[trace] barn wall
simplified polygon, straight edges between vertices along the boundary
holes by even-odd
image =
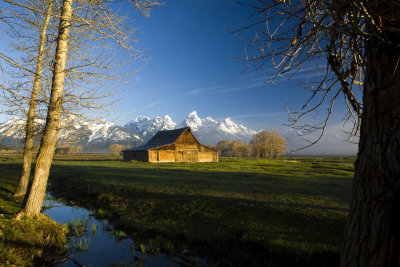
[[[217,150],[215,150],[207,146],[200,144],[199,147],[199,151],[202,152],[217,152]]]
[[[190,131],[186,130],[177,139],[174,144],[170,144],[147,151],[128,151],[123,153],[124,157],[124,160],[136,160],[154,162],[207,162],[218,161],[218,152],[210,147],[202,145],[198,142]]]
[[[211,148],[207,146],[200,144],[199,147],[199,162],[218,162],[219,158],[218,155],[218,151]]]
[[[183,156],[182,161],[185,162],[198,162],[198,150],[196,149],[192,150],[183,150]]]
[[[211,152],[199,152],[198,155],[198,162],[217,162],[218,160],[218,152],[213,151]]]
[[[170,144],[168,145],[167,145],[155,148],[154,150],[174,150],[175,146],[174,144]]]
[[[198,150],[198,144],[176,144],[175,147],[175,149],[179,151],[186,150]]]
[[[175,152],[176,151],[172,150],[157,149],[155,150],[150,150],[149,153],[149,161],[152,162],[175,162],[176,159]]]
[[[143,161],[147,162],[149,159],[149,155],[147,151],[124,151],[123,154],[123,160],[128,161],[134,160],[139,161]]]
[[[201,162],[212,162],[213,160],[213,156],[212,152],[199,152],[198,155],[198,161]]]
[[[175,161],[178,162],[182,162],[183,160],[183,152],[182,150],[178,151],[179,150],[175,150]]]
[[[198,142],[190,131],[186,130],[181,134],[175,142],[175,144],[191,144],[195,145],[199,144]]]
[[[157,154],[157,150],[150,150],[149,152],[148,150],[149,158],[149,162],[158,162]]]
[[[158,150],[158,161],[161,162],[174,162],[175,160],[175,152],[172,150]]]

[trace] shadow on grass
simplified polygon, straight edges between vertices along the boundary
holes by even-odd
[[[351,188],[351,179],[340,179],[333,177],[325,177],[321,174],[322,178],[315,177],[307,178],[295,176],[289,177],[285,175],[269,174],[243,171],[231,172],[209,170],[173,169],[163,167],[162,165],[153,164],[148,168],[139,167],[127,168],[108,166],[77,166],[53,165],[52,170],[52,176],[56,176],[76,177],[87,182],[94,182],[106,185],[121,185],[153,191],[192,194],[200,193],[203,195],[255,199],[273,195],[279,196],[312,196],[312,198],[330,198],[342,202],[348,202]]]
[[[79,158],[76,157],[72,158],[54,158],[54,162],[63,162],[61,161],[70,162],[74,162],[78,161],[87,162],[115,162],[116,160],[117,159],[103,158],[105,159],[99,158]]]
[[[321,172],[321,177],[304,177],[304,175],[295,175],[263,173],[259,170],[240,170],[232,171],[217,164],[197,166],[192,164],[171,165],[115,162],[106,159],[91,163],[92,159],[80,163],[75,160],[61,159],[53,163],[50,179],[50,189],[55,196],[64,198],[82,206],[96,211],[96,215],[111,219],[112,223],[117,227],[128,232],[130,236],[147,239],[157,235],[163,235],[179,244],[186,245],[222,265],[232,263],[239,265],[253,266],[270,264],[280,266],[290,266],[294,264],[301,266],[337,266],[338,253],[345,220],[346,203],[350,194],[351,180],[325,176],[325,172]],[[0,179],[7,179],[6,185],[0,191],[0,197],[7,197],[16,185],[21,163],[0,163]]]
[[[95,211],[97,216],[109,218],[116,227],[126,231],[134,238],[150,238],[156,235],[163,235],[179,244],[185,244],[219,263],[225,260],[240,265],[259,265],[273,263],[290,266],[294,262],[300,266],[337,266],[338,253],[344,226],[347,208],[336,204],[345,203],[350,191],[350,183],[346,179],[290,177],[280,175],[246,172],[204,171],[185,169],[171,169],[157,164],[149,167],[79,166],[54,165],[52,169],[51,190],[54,196],[63,198]]]

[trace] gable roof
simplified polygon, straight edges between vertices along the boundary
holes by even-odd
[[[156,148],[162,146],[171,144],[175,142],[178,138],[184,131],[189,129],[190,131],[190,127],[186,127],[182,128],[173,130],[166,130],[157,132],[146,144],[138,147],[134,147],[126,150],[124,151],[131,151],[148,150]]]

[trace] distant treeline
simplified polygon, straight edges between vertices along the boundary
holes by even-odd
[[[115,156],[121,155],[122,151],[127,149],[131,147],[132,146],[126,145],[117,144],[113,144],[109,146],[110,155],[111,154]]]
[[[64,145],[56,147],[55,152],[56,155],[62,155],[77,154],[82,152],[83,148],[84,147],[80,146],[76,145],[77,146],[69,145]]]
[[[281,155],[286,153],[286,140],[282,138],[277,130],[264,130],[254,135],[249,144],[239,140],[235,141],[227,140],[220,141],[215,147],[219,152],[220,157],[250,157],[273,158],[279,158]]]
[[[219,157],[246,157],[269,158],[279,158],[281,155],[286,153],[286,140],[282,138],[277,130],[263,130],[253,136],[252,140],[248,143],[238,140],[237,141],[225,140],[218,142],[214,148],[219,151]],[[77,154],[82,152],[83,147],[78,145],[59,144],[54,153],[60,155],[73,154]],[[129,145],[113,144],[109,146],[109,153],[116,156],[121,154],[122,151],[129,148]],[[34,147],[34,152],[37,153],[37,147]]]
[[[78,154],[82,152],[83,148],[82,146],[76,145],[61,145],[57,147],[55,151],[55,154],[61,155],[72,154]],[[126,145],[117,144],[113,144],[109,146],[109,153],[115,156],[121,155],[121,152],[126,149],[130,148],[132,146]]]

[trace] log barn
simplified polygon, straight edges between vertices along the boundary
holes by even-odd
[[[160,131],[155,134],[156,135],[144,145],[138,147],[134,147],[123,151],[123,159],[126,161],[137,160],[135,161],[156,162],[214,162],[218,161],[218,151],[204,145],[200,144],[191,131],[190,127],[180,128],[180,129]]]

